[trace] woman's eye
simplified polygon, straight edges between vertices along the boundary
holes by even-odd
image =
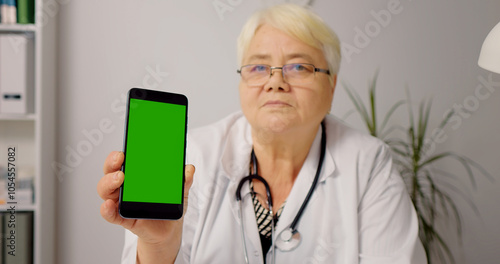
[[[263,65],[255,65],[252,70],[253,71],[258,72],[262,72],[266,71],[266,69],[267,67]]]
[[[304,66],[300,65],[296,65],[295,68],[297,70],[303,70],[306,68]]]
[[[294,64],[292,68],[293,71],[303,71],[307,69],[302,65],[300,64]]]

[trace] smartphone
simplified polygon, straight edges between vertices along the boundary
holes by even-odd
[[[184,168],[185,164],[188,101],[185,95],[150,90],[139,88],[131,88],[128,94],[128,98],[124,137],[124,150],[125,158],[122,167],[124,174],[124,182],[120,189],[119,206],[119,214],[124,218],[147,219],[167,219],[172,220],[181,218],[183,213]]]

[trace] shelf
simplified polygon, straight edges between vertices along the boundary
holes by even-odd
[[[20,114],[0,114],[0,121],[33,121],[36,119],[36,115],[34,114],[28,114],[24,115]]]
[[[7,110],[0,113],[0,165],[5,166],[7,150],[9,146],[16,146],[16,166],[21,169],[17,173],[25,175],[15,180],[28,178],[33,176],[32,189],[32,200],[28,200],[23,192],[20,183],[16,192],[16,196],[19,200],[15,208],[17,212],[33,212],[32,220],[33,224],[31,238],[27,244],[18,247],[20,255],[23,249],[31,252],[32,258],[24,262],[21,257],[11,261],[6,258],[6,249],[0,249],[0,263],[29,263],[33,264],[56,263],[54,247],[55,245],[56,231],[56,203],[55,196],[56,180],[52,166],[56,159],[55,117],[56,113],[55,103],[57,96],[55,88],[56,84],[56,40],[57,21],[51,11],[57,11],[52,9],[58,7],[54,0],[29,0],[34,3],[35,24],[0,24],[0,36],[10,34],[34,39],[27,42],[27,51],[26,58],[32,58],[27,62],[26,77],[26,100],[27,109],[25,114],[7,114]],[[5,217],[11,204],[0,204],[0,213]],[[9,56],[1,56],[0,61],[9,60]],[[16,243],[23,243],[20,238]],[[23,216],[19,214],[19,221]],[[6,199],[3,195],[1,199]],[[0,241],[0,246],[4,245]],[[4,53],[8,55],[13,53]]]
[[[5,32],[35,32],[36,30],[36,26],[33,24],[0,24],[0,33]]]

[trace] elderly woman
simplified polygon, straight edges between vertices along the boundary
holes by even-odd
[[[177,221],[144,220],[122,219],[117,212],[118,190],[125,176],[119,170],[124,157],[122,152],[112,152],[106,160],[104,167],[105,175],[98,184],[98,192],[105,201],[101,207],[101,215],[109,222],[121,225],[127,229],[122,263],[359,263],[425,263],[425,256],[418,235],[418,221],[402,180],[393,167],[389,150],[380,140],[348,128],[328,113],[332,103],[340,60],[339,42],[336,36],[320,18],[309,10],[293,5],[279,5],[256,13],[246,23],[238,40],[238,52],[241,80],[239,86],[242,112],[235,113],[210,126],[189,131],[188,162],[196,166],[196,176],[193,181],[194,166],[186,165],[186,193],[188,204],[184,217]]]

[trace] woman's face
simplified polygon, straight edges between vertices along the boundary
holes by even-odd
[[[333,86],[329,80],[330,76],[324,73],[316,72],[313,83],[305,85],[290,85],[283,80],[282,73],[279,69],[273,71],[273,75],[265,84],[258,86],[251,86],[241,79],[239,86],[242,111],[254,129],[263,130],[276,133],[292,132],[296,129],[317,126],[331,108],[335,86],[336,76],[334,76]],[[296,63],[307,63],[312,64],[317,68],[328,69],[328,65],[321,51],[291,37],[276,28],[263,24],[257,31],[243,57],[242,65],[253,64],[265,64],[275,67],[280,67],[285,64]]]

